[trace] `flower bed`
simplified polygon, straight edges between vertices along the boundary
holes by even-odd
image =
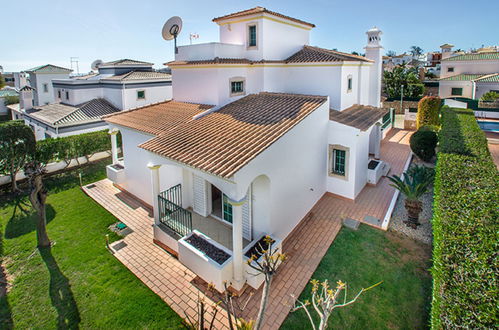
[[[230,255],[221,249],[215,246],[201,236],[196,234],[192,234],[192,235],[184,240],[194,247],[207,255],[207,256],[221,265],[230,258]]]

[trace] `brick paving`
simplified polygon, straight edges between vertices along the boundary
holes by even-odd
[[[354,202],[329,193],[325,194],[283,243],[283,249],[289,258],[280,268],[272,284],[264,329],[278,329],[289,313],[291,302],[291,294],[298,297],[304,288],[341,228],[341,219],[348,217],[362,221],[367,214],[382,220],[387,210],[394,192],[393,188],[389,187],[388,179],[382,178],[376,186],[366,186]],[[196,286],[196,276],[176,259],[152,242],[152,215],[150,210],[139,203],[131,196],[115,188],[110,181],[106,179],[82,188],[86,193],[131,228],[133,232],[125,237],[122,241],[114,243],[115,256],[152,290],[157,294],[182,317],[187,313],[191,318],[195,318],[197,297],[206,297]],[[391,166],[390,174],[400,174],[410,152],[408,143],[411,132],[393,129],[381,143],[381,159],[388,162]],[[261,289],[254,293],[243,313],[245,319],[254,319],[257,313]],[[226,329],[227,320],[225,312],[218,312],[215,329]],[[249,293],[245,293],[242,298],[243,301]]]

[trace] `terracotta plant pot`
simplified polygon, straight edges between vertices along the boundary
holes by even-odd
[[[421,213],[422,209],[422,202],[418,200],[407,200],[406,198],[405,203],[405,207],[407,211],[408,217],[407,221],[405,221],[406,225],[411,228],[416,229],[419,224],[420,226],[419,219],[419,214]]]

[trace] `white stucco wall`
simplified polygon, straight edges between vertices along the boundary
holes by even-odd
[[[144,106],[150,104],[164,101],[172,99],[172,86],[156,86],[154,87],[126,88],[123,93],[124,103],[123,110]],[[145,91],[145,99],[137,99],[137,91],[141,91],[141,90]]]
[[[443,78],[460,74],[486,74],[495,73],[499,72],[499,60],[478,60],[474,61],[442,61],[441,63],[440,78]],[[454,72],[448,72],[448,67],[454,67]]]
[[[103,92],[102,88],[90,88],[72,89],[56,87],[54,89],[54,98],[55,102],[59,102],[66,103],[72,105],[78,105],[96,98],[103,98]],[[66,97],[66,92],[68,92],[69,100]],[[58,96],[60,90],[61,98]]]
[[[34,105],[38,106],[39,105],[50,104],[55,102],[54,91],[52,83],[52,79],[65,79],[69,78],[69,73],[57,74],[59,73],[31,73],[30,76],[31,87],[35,88],[37,90],[34,94]],[[43,85],[47,83],[47,92],[44,92]]]
[[[439,81],[439,97],[442,98],[459,97],[472,98],[473,92],[473,83],[470,81]],[[452,88],[463,88],[462,95],[452,95]]]
[[[480,99],[483,95],[484,94],[490,91],[495,91],[499,93],[499,83],[495,82],[496,83],[491,83],[477,82],[476,85],[476,93],[475,97],[476,99]]]

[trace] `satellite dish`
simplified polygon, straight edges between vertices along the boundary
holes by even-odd
[[[163,26],[162,31],[162,38],[168,41],[173,39],[174,40],[175,48],[175,53],[178,53],[176,42],[177,37],[180,32],[182,28],[182,22],[181,18],[177,16],[174,16],[169,19],[166,22]]]
[[[103,63],[103,61],[99,59],[98,59],[94,61],[93,61],[91,65],[91,69],[93,70],[97,70],[99,66]]]

